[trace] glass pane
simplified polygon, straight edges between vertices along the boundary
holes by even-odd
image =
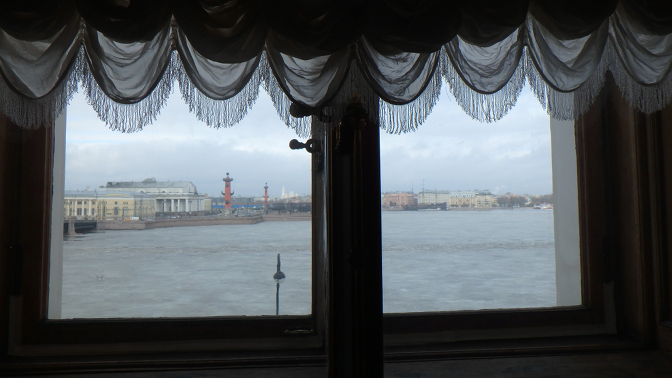
[[[235,315],[276,315],[276,297],[279,301],[279,314],[309,314],[311,310],[311,183],[310,154],[289,150],[288,141],[297,136],[281,122],[268,96],[262,92],[255,106],[240,124],[228,129],[212,129],[195,118],[178,94],[173,94],[157,120],[138,133],[111,132],[96,116],[82,94],[78,94],[68,107],[65,146],[64,194],[53,203],[61,205],[62,216],[54,210],[54,225],[56,240],[52,242],[52,276],[58,278],[62,271],[62,286],[56,278],[51,281],[50,318],[183,317]],[[278,285],[274,277],[280,269],[286,278]],[[58,263],[62,253],[62,268]]]
[[[568,122],[553,126],[553,150],[548,116],[526,87],[514,109],[498,123],[486,124],[471,120],[454,101],[444,94],[425,123],[416,132],[403,135],[381,135],[381,165],[383,245],[384,312],[411,312],[543,307],[581,304],[580,283],[576,170],[573,124]],[[560,231],[566,239],[556,241],[554,235]],[[557,206],[561,196],[562,207]]]

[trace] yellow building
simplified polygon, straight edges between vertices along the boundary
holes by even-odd
[[[429,204],[442,203],[446,203],[452,207],[464,207],[489,208],[493,206],[493,197],[490,191],[486,190],[479,191],[479,190],[450,191],[442,190],[436,190],[432,191],[423,191],[419,193],[419,203]]]
[[[156,212],[156,200],[154,196],[141,193],[127,192],[117,191],[113,192],[83,191],[66,191],[64,197],[64,218],[92,219],[125,219],[133,217],[137,217],[141,219],[154,217]]]
[[[451,192],[444,190],[436,190],[432,191],[421,191],[418,195],[418,203],[425,204],[429,204],[448,203],[450,202]]]

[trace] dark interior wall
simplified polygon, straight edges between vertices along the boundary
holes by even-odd
[[[13,252],[9,247],[17,242],[18,212],[18,175],[19,154],[21,143],[21,130],[7,120],[4,116],[0,115],[0,353],[5,356],[7,349],[9,302],[10,282],[14,278],[10,269],[13,262]]]
[[[583,197],[587,199],[582,207],[583,232],[598,236],[598,240],[582,240],[582,248],[592,249],[591,255],[599,257],[603,261],[591,261],[604,270],[604,282],[594,283],[591,276],[584,276],[584,286],[613,285],[616,323],[618,333],[649,346],[663,345],[661,335],[671,328],[660,327],[661,322],[670,318],[670,287],[669,278],[672,267],[669,260],[672,234],[672,149],[663,141],[672,140],[672,106],[652,116],[648,116],[633,109],[625,99],[609,74],[605,86],[591,109],[577,121],[577,132],[582,136],[576,140],[586,144],[577,160],[584,163],[587,176],[601,178],[601,180],[590,180],[590,185],[582,185]],[[662,329],[657,336],[656,328]]]
[[[651,257],[649,227],[649,215],[650,205],[648,189],[647,148],[645,117],[629,105],[610,79],[605,89],[607,108],[603,119],[604,135],[609,145],[607,149],[609,163],[607,184],[609,215],[608,237],[613,260],[615,297],[619,333],[645,343],[653,343],[651,323],[652,289],[650,273]]]
[[[658,344],[661,349],[672,351],[672,143],[672,104],[662,111],[647,118],[650,132],[649,138],[650,144],[656,148],[652,153],[657,160],[651,167],[652,175],[651,194],[657,198],[652,203],[652,231],[654,242],[652,246],[654,251],[653,268],[652,274],[656,284],[654,288],[656,303],[656,327]]]

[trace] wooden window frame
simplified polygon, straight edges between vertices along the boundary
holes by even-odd
[[[669,126],[672,121],[672,106],[648,116],[634,110],[622,96],[609,73],[602,91],[589,111],[575,122],[579,200],[579,225],[581,258],[582,306],[533,309],[495,310],[424,313],[414,314],[384,314],[386,361],[445,358],[482,357],[522,354],[572,353],[659,347],[672,351],[672,205],[667,197],[672,193],[672,149],[664,147],[672,133]]]
[[[284,355],[305,355],[310,362],[315,356],[324,355],[325,324],[323,291],[325,284],[323,272],[325,246],[322,242],[324,229],[319,220],[324,218],[322,179],[313,179],[312,211],[318,221],[312,222],[312,306],[310,315],[193,317],[185,318],[125,318],[103,319],[48,319],[49,266],[51,229],[52,187],[55,127],[48,126],[30,130],[22,129],[5,119],[5,126],[22,136],[18,155],[19,165],[2,167],[18,178],[19,201],[16,238],[11,243],[21,255],[20,271],[12,272],[19,288],[10,299],[10,322],[8,354],[20,356],[77,355],[129,353],[140,350],[149,352],[294,350]],[[317,156],[313,156],[312,163],[317,164]]]
[[[483,338],[488,339],[502,339],[509,338],[514,334],[518,337],[544,337],[609,333],[611,327],[605,314],[604,262],[602,257],[605,253],[604,236],[607,231],[605,223],[605,195],[604,152],[600,145],[596,148],[593,142],[600,139],[601,127],[588,127],[587,122],[577,121],[575,125],[575,137],[577,156],[577,172],[579,215],[580,255],[582,304],[576,306],[537,308],[478,310],[415,313],[411,314],[389,313],[384,314],[384,326],[386,338],[386,346],[391,347],[407,344],[418,344],[450,342]]]
[[[271,346],[269,338],[285,338],[285,331],[292,329],[317,329],[315,316],[284,316],[277,319],[264,319],[252,317],[216,317],[173,319],[130,319],[46,320],[46,294],[48,283],[48,258],[49,248],[53,143],[53,129],[48,127],[23,132],[31,134],[25,147],[28,152],[28,164],[22,164],[21,177],[30,176],[30,188],[24,187],[25,192],[37,200],[24,202],[25,213],[41,215],[21,219],[21,230],[41,229],[40,237],[25,237],[22,246],[24,258],[23,320],[20,350],[29,345],[54,344],[79,344],[90,353],[90,345],[125,342],[167,342],[185,340],[235,340],[234,345],[239,349],[241,340],[263,338],[265,347]],[[603,164],[601,157],[604,152],[599,149],[587,147],[586,141],[595,137],[593,128],[577,127],[577,153],[580,215],[582,287],[583,305],[565,308],[520,309],[467,311],[384,315],[384,331],[390,344],[440,342],[446,339],[441,333],[465,331],[472,334],[478,330],[487,330],[492,338],[494,330],[500,330],[504,336],[512,334],[505,330],[514,329],[518,335],[528,330],[537,335],[540,327],[564,327],[592,325],[605,325],[603,279],[603,263],[599,257],[604,249],[601,236],[604,232],[604,212],[602,204],[595,200],[603,191],[599,175],[594,175],[594,166]],[[314,284],[313,313],[317,314],[317,291]],[[313,283],[318,284],[320,275],[313,269]],[[314,201],[313,214],[319,214],[318,201]],[[575,332],[586,334],[585,327]],[[278,342],[278,347],[286,347],[286,343]]]

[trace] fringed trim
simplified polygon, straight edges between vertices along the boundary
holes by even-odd
[[[279,116],[287,126],[295,131],[298,137],[303,138],[311,138],[311,123],[312,117],[295,118],[290,113],[291,100],[285,94],[273,75],[269,64],[264,53],[263,53],[257,70],[262,78],[264,78],[263,82],[264,88],[270,97]]]
[[[172,91],[173,82],[177,79],[180,64],[177,52],[172,50],[169,62],[159,82],[154,89],[147,97],[136,103],[130,104],[124,104],[116,102],[108,97],[99,86],[90,70],[88,65],[84,65],[82,72],[82,83],[88,102],[97,113],[99,118],[112,130],[128,133],[140,131],[145,126],[156,120]]]
[[[524,55],[524,63],[518,66],[524,67],[526,76],[529,84],[534,94],[539,101],[543,109],[552,117],[559,120],[572,120],[574,116],[574,94],[559,92],[555,90],[545,82],[537,70],[530,55],[526,48]]]
[[[360,70],[358,65],[352,62],[341,88],[328,105],[332,107],[334,112],[333,117],[334,120],[341,120],[345,117],[345,113],[348,105],[354,96],[361,105],[369,113],[369,121],[373,123],[378,123],[381,117],[376,117],[378,114],[379,98],[373,91],[364,75]]]
[[[475,120],[488,123],[495,122],[503,118],[516,103],[525,83],[525,65],[522,58],[512,76],[503,88],[492,94],[485,94],[475,91],[464,82],[453,66],[445,49],[441,58],[443,61],[441,65],[443,70],[442,74],[449,86],[451,92],[462,109]]]
[[[604,86],[606,72],[611,71],[617,86],[629,104],[643,113],[648,114],[661,110],[672,101],[672,75],[668,74],[665,79],[656,85],[646,86],[639,84],[631,77],[623,66],[613,47],[611,40],[608,40],[599,63],[594,72],[577,90],[569,93],[558,92],[545,83],[533,64],[529,53],[525,53],[527,78],[535,95],[549,115],[556,119],[563,120],[573,120],[584,114],[592,105]]]
[[[615,82],[622,94],[629,104],[638,110],[646,114],[650,114],[663,109],[672,101],[672,76],[669,69],[664,79],[657,84],[649,86],[642,85],[638,83],[631,77],[623,66],[621,61],[614,49],[609,41],[608,46],[609,63],[610,61],[609,69],[612,73]]]
[[[14,123],[26,129],[35,129],[43,125],[49,126],[53,125],[55,118],[61,114],[78,89],[78,84],[81,77],[82,69],[85,65],[83,50],[81,47],[77,54],[70,70],[60,83],[50,92],[46,95],[38,99],[30,99],[18,94],[12,90],[4,80],[0,77],[0,110]]]
[[[267,80],[265,71],[257,68],[248,82],[242,90],[230,99],[224,100],[214,100],[204,94],[193,85],[182,65],[181,60],[177,72],[177,78],[181,95],[183,99],[189,107],[189,111],[195,115],[199,120],[205,123],[210,127],[217,129],[222,128],[228,128],[238,123],[245,117],[256,102],[259,94],[259,87]],[[263,52],[261,59],[265,59]]]
[[[607,51],[610,47],[610,43],[608,41],[599,63],[595,70],[588,80],[583,83],[578,89],[573,92],[574,97],[573,102],[574,109],[573,116],[570,120],[575,120],[581,115],[586,113],[588,109],[592,106],[595,100],[600,93],[605,83],[605,76],[610,64],[610,56]]]
[[[405,105],[391,105],[380,98],[379,105],[379,120],[381,129],[385,130],[388,134],[398,134],[411,132],[416,130],[427,118],[431,113],[440,96],[442,84],[443,59],[439,58],[433,75],[429,83],[421,95],[412,102]]]

